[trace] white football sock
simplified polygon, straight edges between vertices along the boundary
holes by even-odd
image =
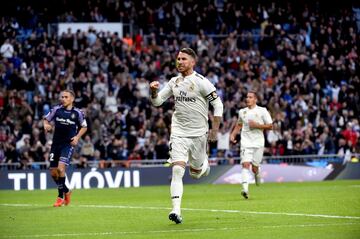
[[[242,184],[243,190],[244,192],[248,192],[249,182],[249,169],[245,168],[242,168],[241,174]]]
[[[184,175],[185,170],[186,169],[181,166],[177,165],[174,165],[172,169],[172,177],[170,189],[171,196],[173,209],[172,211],[178,214],[179,216],[181,213],[181,209],[180,211],[181,206],[181,202],[183,191],[183,181],[182,179]]]

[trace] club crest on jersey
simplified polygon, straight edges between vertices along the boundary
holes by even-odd
[[[175,87],[178,87],[178,84],[182,82],[184,80],[180,77],[176,79],[175,83]]]
[[[75,117],[76,117],[74,113],[72,113],[70,117],[72,118],[70,119],[75,119]]]

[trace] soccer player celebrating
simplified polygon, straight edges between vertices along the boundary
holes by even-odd
[[[65,90],[61,92],[60,98],[61,104],[54,107],[43,119],[45,132],[50,132],[53,128],[53,126],[49,123],[54,120],[54,129],[55,128],[51,150],[49,155],[50,167],[50,171],[53,179],[58,187],[58,197],[56,201],[53,205],[55,207],[60,207],[63,205],[68,205],[70,202],[71,192],[65,184],[65,174],[66,166],[68,166],[73,153],[74,148],[78,143],[79,139],[83,136],[87,129],[87,124],[83,112],[73,106],[75,95],[72,90]]]
[[[263,130],[272,130],[272,119],[266,108],[257,105],[257,96],[255,91],[251,91],[247,93],[246,102],[247,107],[240,110],[238,116],[238,123],[234,128],[230,136],[230,141],[233,143],[237,143],[235,138],[241,129],[241,140],[240,149],[242,169],[241,175],[243,188],[241,195],[247,200],[249,196],[249,183],[250,165],[255,177],[256,186],[259,186],[261,178],[259,168],[262,160],[265,142]]]
[[[182,179],[184,175],[186,165],[189,161],[190,168],[189,172],[192,177],[196,179],[209,174],[210,170],[207,153],[207,138],[211,141],[216,141],[217,134],[222,116],[223,112],[223,103],[217,95],[215,87],[203,76],[194,71],[197,55],[191,48],[184,48],[179,51],[176,61],[176,64],[179,75],[170,79],[170,81],[158,92],[160,85],[158,81],[154,81],[150,83],[151,97],[151,101],[154,106],[159,106],[171,96],[174,95],[175,105],[175,110],[172,116],[170,143],[170,157],[169,161],[172,166],[172,177],[170,189],[172,204],[173,208],[169,215],[169,219],[178,224],[182,222],[181,211],[181,202],[183,191],[183,183]],[[209,136],[207,136],[208,128],[208,119],[209,103],[211,103],[214,109],[214,118]]]

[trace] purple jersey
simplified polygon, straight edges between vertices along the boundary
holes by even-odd
[[[48,121],[54,121],[55,125],[55,129],[53,139],[53,145],[65,144],[69,144],[71,142],[71,138],[75,136],[78,132],[81,127],[87,127],[87,125],[84,114],[80,109],[74,107],[70,110],[65,109],[62,105],[58,105],[51,109],[51,111],[44,117]]]

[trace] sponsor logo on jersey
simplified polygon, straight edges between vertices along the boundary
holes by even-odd
[[[75,123],[75,122],[69,119],[67,119],[56,117],[56,121],[62,124],[67,125],[74,125]]]
[[[192,102],[192,103],[196,102],[196,98],[194,97],[189,97],[177,96],[176,98],[175,96],[175,101],[178,102]]]
[[[179,92],[180,96],[176,96],[175,99],[176,102],[194,102],[192,103],[196,102],[196,98],[194,97],[189,97],[187,96],[187,92],[183,91],[181,91]]]

